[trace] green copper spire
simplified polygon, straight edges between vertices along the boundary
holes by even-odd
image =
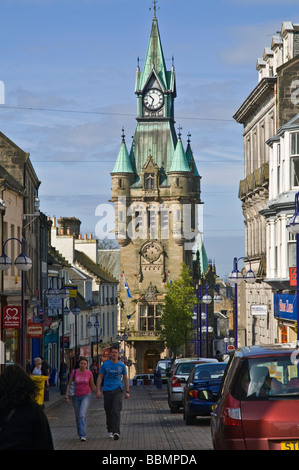
[[[190,139],[191,135],[189,132],[188,137],[188,142],[186,150],[186,156],[189,167],[192,172],[194,176],[200,176],[198,172],[196,164],[194,159],[193,152],[191,148]]]
[[[205,247],[203,242],[202,235],[203,234],[199,233],[197,238],[194,256],[193,255],[193,260],[196,261],[197,257],[197,253],[198,253],[200,268],[201,275],[204,275],[208,269],[209,263]]]
[[[179,132],[178,136],[178,140],[177,143],[173,157],[170,168],[167,172],[189,172],[191,171],[189,166],[188,163],[184,149],[181,140],[181,135]]]
[[[136,82],[136,91],[141,90],[144,88],[152,74],[154,70],[154,72],[157,76],[163,89],[166,90],[170,89],[170,87],[174,87],[174,80],[172,72],[167,72],[159,31],[157,18],[154,17],[146,56],[144,68],[142,72],[138,68]]]
[[[122,141],[118,156],[113,170],[112,173],[134,173],[131,162],[130,158],[125,141],[125,136],[123,132],[122,137]]]

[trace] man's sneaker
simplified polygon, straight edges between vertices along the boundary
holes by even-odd
[[[81,441],[86,441],[86,437],[81,437],[81,439],[80,437]]]
[[[108,438],[109,438],[113,439],[114,437],[113,432],[109,432],[108,434]]]
[[[114,439],[114,440],[118,440],[120,436],[118,433],[114,433],[114,437],[113,435]]]

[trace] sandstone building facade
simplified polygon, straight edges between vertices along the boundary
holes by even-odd
[[[166,284],[180,275],[182,261],[192,268],[192,249],[196,232],[196,214],[200,200],[200,179],[193,156],[189,135],[186,150],[182,142],[181,129],[175,130],[174,101],[176,97],[176,80],[174,66],[168,71],[166,67],[161,42],[157,18],[154,16],[143,71],[138,64],[136,77],[135,92],[137,99],[137,124],[131,147],[128,151],[124,133],[122,137],[121,147],[112,172],[112,201],[115,205],[115,230],[117,240],[120,246],[121,266],[121,280],[119,298],[119,334],[127,339],[124,344],[127,358],[132,362],[135,372],[153,372],[157,361],[168,354],[164,345],[159,339],[159,321],[163,302],[166,292]]]

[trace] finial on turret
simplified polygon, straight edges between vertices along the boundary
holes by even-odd
[[[154,18],[152,19],[156,20],[157,19],[156,15],[157,7],[158,0],[153,0],[153,2],[152,2],[154,5],[153,10],[154,8]],[[149,8],[150,11],[152,8]]]

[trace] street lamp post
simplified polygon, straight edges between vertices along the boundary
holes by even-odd
[[[64,314],[69,316],[70,310],[75,317],[75,367],[77,366],[78,356],[78,344],[77,325],[77,318],[81,311],[78,305],[76,300],[74,298],[75,306],[70,309],[66,306],[64,309]],[[68,299],[69,301],[71,300],[69,299]]]
[[[238,346],[238,313],[237,298],[238,292],[237,287],[244,279],[248,284],[255,283],[256,277],[251,268],[251,264],[249,259],[245,257],[241,257],[239,258],[235,257],[233,263],[233,270],[229,275],[228,279],[235,284],[234,312],[234,324],[235,346],[236,350]],[[250,267],[243,277],[243,275],[238,269],[238,261],[243,260],[248,262]]]
[[[87,324],[87,328],[90,329],[93,327],[96,329],[96,336],[97,360],[97,364],[99,361],[99,357],[98,346],[99,340],[98,333],[100,326],[98,319],[96,314],[96,319],[94,323],[93,323],[89,320]]]
[[[298,272],[299,268],[299,191],[295,195],[295,212],[289,221],[286,227],[288,231],[296,236],[296,291],[297,309],[296,313],[297,325],[297,344],[299,344],[299,276]]]
[[[7,271],[12,265],[12,261],[5,253],[5,246],[9,241],[14,240],[21,244],[22,249],[21,253],[14,262],[14,264],[21,272],[21,361],[20,361],[23,368],[25,368],[25,272],[30,270],[32,266],[32,260],[24,254],[25,246],[25,239],[20,240],[17,238],[12,237],[3,242],[2,247],[2,254],[0,257],[0,271]]]
[[[126,328],[121,336],[121,333],[120,335],[121,331],[116,337],[117,341],[123,341],[124,343],[124,355],[126,361],[126,341],[128,340],[128,336],[126,330]]]
[[[46,297],[51,300],[57,298],[61,300],[62,320],[62,336],[61,355],[60,378],[60,389],[61,395],[65,395],[66,390],[67,386],[67,373],[65,369],[64,340],[64,300],[68,298],[69,294],[68,289],[65,288],[64,281],[64,277],[54,276],[50,280],[50,286],[45,292]],[[56,280],[56,288],[53,287],[53,281]],[[61,287],[58,286],[60,282]]]
[[[213,331],[213,326],[209,327],[208,322],[208,307],[212,302],[214,300],[215,303],[220,303],[222,302],[222,298],[219,293],[219,286],[217,285],[206,285],[206,292],[204,296],[202,298],[203,303],[205,303],[206,307],[206,353],[206,357],[208,357],[208,334]],[[217,290],[213,300],[209,294],[209,288],[214,288]]]
[[[196,334],[195,335],[195,342],[194,353],[195,357],[201,357],[202,355],[202,343],[201,314],[201,284],[197,284],[199,285],[196,285],[196,296],[197,300],[196,309],[194,313],[193,317],[192,317],[195,323]]]

